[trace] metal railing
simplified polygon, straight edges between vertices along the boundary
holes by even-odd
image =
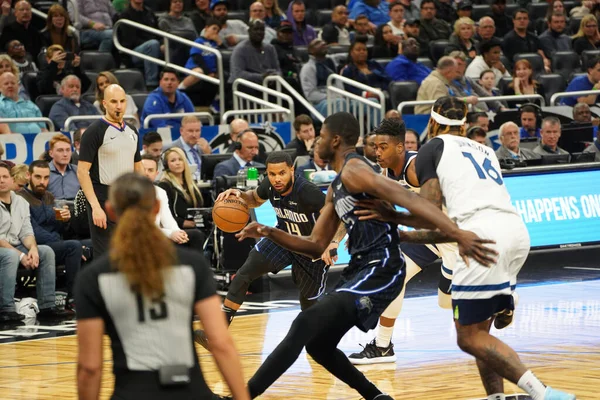
[[[97,120],[103,118],[103,115],[86,115],[82,116],[74,116],[68,117],[65,121],[63,130],[65,131],[69,131],[69,129],[72,123],[78,121],[93,120]],[[124,115],[124,120],[134,121],[138,118],[132,115]]]
[[[13,123],[20,123],[39,122],[43,122],[47,124],[50,132],[54,132],[55,130],[55,126],[53,122],[50,118],[44,117],[32,117],[28,118],[0,118],[0,124],[4,124],[4,123],[8,124]]]
[[[162,67],[168,67],[183,73],[194,76],[202,80],[219,86],[219,100],[220,110],[225,110],[225,83],[223,65],[223,59],[220,51],[209,46],[202,45],[190,40],[156,29],[125,19],[116,21],[113,27],[113,41],[116,49],[122,52],[141,59],[155,63]],[[181,43],[200,50],[214,54],[217,58],[217,71],[218,79],[177,65],[170,62],[168,41],[170,40]],[[118,28],[123,25],[127,25],[137,29],[143,30],[163,38],[165,49],[165,56],[166,60],[163,60],[149,56],[125,47],[121,44],[118,38]]]
[[[327,114],[330,115],[339,111],[346,111],[351,113],[358,119],[360,126],[360,133],[361,137],[367,132],[380,123],[386,113],[385,95],[382,90],[366,85],[360,83],[353,80],[337,74],[331,74],[327,80]],[[336,82],[352,86],[362,91],[373,93],[377,96],[378,102],[359,96],[340,88],[336,86]]]
[[[145,129],[149,128],[150,121],[154,119],[171,118],[182,118],[186,116],[197,116],[200,120],[204,119],[208,121],[210,125],[214,125],[214,119],[213,115],[207,112],[191,112],[187,113],[176,113],[154,114],[148,115],[143,122],[143,128]]]
[[[278,115],[285,114],[291,122],[291,111],[282,107],[278,107],[276,108],[267,108],[255,110],[231,110],[226,112],[222,114],[221,120],[221,124],[228,124],[228,117],[246,117],[250,115],[270,115],[268,114]]]
[[[234,81],[232,86],[233,100],[233,109],[237,111],[244,110],[279,109],[290,111],[288,115],[292,121],[295,117],[295,108],[293,100],[289,95],[277,91],[256,83],[240,78]],[[268,122],[275,122],[277,115],[272,113],[268,113],[261,119],[260,113],[246,113],[248,122],[251,123]],[[245,87],[262,94],[263,99],[240,90],[239,87]],[[269,101],[269,96],[274,97],[279,104]],[[281,105],[282,102],[287,102],[287,107]]]
[[[479,102],[485,102],[483,103],[491,102],[507,100],[512,101],[521,99],[528,100],[534,99],[540,101],[542,107],[546,105],[544,97],[538,94],[532,94],[530,95],[506,95],[502,96],[480,97],[478,99]],[[433,105],[436,100],[422,100],[420,101],[408,101],[402,102],[398,105],[397,109],[401,115],[404,107],[423,105]]]
[[[293,98],[301,104],[315,117],[321,122],[323,122],[325,118],[319,111],[314,108],[312,104],[305,99],[304,96],[297,92],[283,77],[276,75],[270,75],[265,78],[262,85],[268,86],[269,83],[273,82],[275,85],[276,91],[281,92],[283,87],[287,90]],[[277,98],[277,104],[281,106],[281,102],[279,98]]]
[[[591,95],[600,95],[600,91],[598,90],[587,90],[583,91],[565,92],[560,92],[556,93],[551,96],[550,105],[552,106],[557,105],[557,100],[561,98],[570,97],[583,97]]]

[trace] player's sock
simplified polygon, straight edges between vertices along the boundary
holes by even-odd
[[[506,398],[504,393],[497,393],[495,394],[490,395],[486,398],[489,400],[505,400]]]
[[[376,345],[381,348],[385,348],[389,347],[394,327],[386,327],[379,324],[376,339]]]
[[[524,390],[531,396],[533,400],[543,400],[545,395],[546,390],[546,386],[533,374],[531,370],[529,370],[518,380],[518,387]]]
[[[230,325],[237,311],[231,308],[224,305],[222,307],[223,312],[226,314],[226,317],[228,325]]]

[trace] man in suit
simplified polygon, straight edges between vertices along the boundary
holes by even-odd
[[[165,146],[163,150],[165,151],[173,147],[181,148],[184,152],[188,162],[192,167],[194,180],[200,180],[201,154],[210,154],[211,150],[207,141],[201,137],[201,129],[202,125],[200,120],[195,116],[186,116],[181,120],[180,133],[180,138],[173,142]]]
[[[251,130],[249,129],[238,134],[238,144],[231,158],[216,165],[213,176],[215,178],[219,176],[233,176],[237,175],[238,171],[243,168],[249,167],[266,168],[263,164],[253,161],[254,157],[259,154],[259,147],[258,136]]]
[[[313,148],[310,153],[310,158],[308,162],[300,166],[296,169],[296,176],[300,176],[304,177],[304,171],[308,169],[315,170],[317,172],[325,170],[330,170],[328,163],[320,157],[317,151],[317,147],[321,137],[317,137],[313,146]]]
[[[520,148],[520,138],[519,127],[513,122],[506,122],[499,128],[499,135],[502,145],[496,152],[497,159],[512,159],[521,161],[540,158],[540,156],[536,154],[531,150],[526,148]]]

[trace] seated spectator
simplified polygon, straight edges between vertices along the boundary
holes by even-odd
[[[462,1],[456,5],[456,12],[458,19],[463,18],[467,18],[472,19],[472,15],[473,7],[472,3],[468,0],[464,0]]]
[[[371,24],[368,19],[365,15],[358,15],[354,21],[354,31],[350,32],[350,42],[354,42],[357,38],[362,37],[367,37],[367,44],[371,45],[374,44],[374,37],[371,32],[374,32],[371,28]]]
[[[595,141],[584,150],[585,153],[592,152],[590,153],[595,153],[595,161],[598,162],[600,161],[600,137],[597,137]]]
[[[535,34],[528,32],[529,18],[529,14],[527,10],[523,9],[518,9],[515,13],[513,19],[514,29],[505,35],[503,41],[503,51],[505,56],[513,63],[515,55],[525,53],[537,53],[544,59],[544,66],[547,73],[551,72],[551,62],[546,56],[542,48],[540,40]]]
[[[308,48],[309,56],[309,61],[303,65],[300,74],[301,84],[305,98],[323,115],[327,115],[327,79],[331,74],[335,74],[335,66],[332,60],[326,57],[328,52],[328,46],[323,40],[315,39],[310,44]]]
[[[158,26],[160,30],[171,33],[175,30],[179,36],[183,32],[191,36],[197,36],[198,33],[191,19],[183,14],[184,0],[170,0],[170,4],[169,13],[160,17],[158,21]]]
[[[437,40],[448,40],[451,34],[451,28],[447,21],[436,18],[437,4],[434,0],[422,0],[420,7],[421,12],[420,21],[420,30],[419,37],[425,42],[431,42]]]
[[[519,132],[519,127],[514,122],[510,121],[500,126],[499,133],[499,138],[502,144],[500,148],[496,152],[497,159],[512,159],[521,161],[539,158],[539,156],[531,150],[526,148],[519,148],[521,136]]]
[[[309,116],[304,114],[296,117],[293,123],[293,127],[295,134],[295,138],[288,143],[285,148],[288,149],[296,149],[296,155],[297,157],[309,155],[309,151],[313,150],[313,145],[315,142],[315,131],[312,118]]]
[[[399,37],[393,34],[393,30],[387,23],[378,27],[375,33],[374,40],[374,45],[372,53],[372,58],[385,58],[389,59],[397,56],[399,52],[398,39]]]
[[[112,32],[113,20],[117,13],[110,0],[77,0],[77,5],[78,19],[76,27],[80,33],[81,47],[85,49],[95,49],[105,52],[110,52],[113,48]],[[71,20],[75,21],[75,11],[69,1],[68,7]]]
[[[404,148],[408,151],[418,151],[420,147],[420,141],[418,133],[412,129],[407,129],[405,135]]]
[[[250,128],[240,133],[237,138],[239,145],[237,145],[232,157],[228,160],[221,162],[216,165],[213,176],[215,178],[221,176],[235,176],[240,169],[251,167],[264,168],[264,165],[253,160],[259,153],[259,146],[258,137]]]
[[[566,154],[570,154],[565,150],[557,146],[561,135],[561,127],[560,120],[555,117],[547,117],[542,121],[541,136],[540,143],[533,150],[534,153],[541,155]]]
[[[105,115],[106,111],[103,103],[104,97],[104,91],[109,85],[114,84],[119,85],[119,81],[114,75],[114,74],[108,71],[101,71],[96,78],[95,101],[93,104],[101,115]],[[125,115],[133,115],[136,119],[127,121],[138,129],[140,128],[140,123],[138,113],[138,109],[133,99],[130,95],[126,94],[126,101],[127,103],[125,111]]]
[[[81,138],[85,130],[85,128],[78,128],[73,134],[73,146],[74,148],[72,152],[71,160],[71,164],[76,165],[78,164],[79,158],[79,153],[81,142]]]
[[[396,119],[403,120],[402,117],[398,111],[399,110],[393,109],[389,109],[385,114],[384,119]]]
[[[0,248],[1,269],[3,281],[12,282],[2,286],[0,296],[0,319],[4,322],[24,320],[24,316],[16,313],[14,301],[15,294],[17,271],[20,265],[28,269],[36,269],[36,286],[39,311],[36,319],[43,321],[61,320],[72,314],[56,309],[55,296],[56,287],[55,282],[55,255],[50,247],[37,244],[31,222],[28,202],[11,190],[13,184],[8,165],[0,161],[0,239],[5,243],[5,247]]]
[[[45,29],[41,31],[45,42],[49,45],[59,45],[67,52],[78,54],[80,50],[79,41],[78,37],[72,32],[69,29],[71,25],[68,13],[67,12],[64,7],[59,4],[53,4],[48,11],[47,21]]]
[[[310,157],[308,162],[296,168],[295,175],[298,176],[304,177],[305,170],[315,170],[315,172],[330,170],[330,167],[327,161],[321,158],[316,150],[318,144],[320,140],[320,137],[316,137],[315,142],[314,149],[309,153]]]
[[[514,25],[514,21],[512,17],[506,14],[506,8],[507,0],[492,0],[491,11],[492,9],[491,18],[493,19],[495,27],[495,35],[499,38],[503,38],[507,34],[513,30]],[[526,5],[521,5],[522,8]],[[512,61],[512,58],[509,59]]]
[[[483,72],[490,70],[494,73],[494,85],[498,85],[501,78],[505,77],[509,78],[511,76],[506,67],[502,63],[500,59],[501,53],[502,52],[500,39],[492,38],[491,40],[482,42],[479,45],[479,50],[481,55],[476,56],[467,68],[465,75],[472,79],[480,79]]]
[[[242,78],[256,83],[261,84],[266,76],[273,75],[282,75],[278,63],[276,49],[270,44],[264,44],[265,26],[262,21],[255,21],[250,25],[249,32],[249,39],[243,42],[235,48],[232,54],[230,64],[231,71],[229,81],[231,83],[237,79]]]
[[[266,15],[264,6],[261,2],[257,1],[250,5],[250,16],[249,23],[251,24],[255,21],[262,21],[265,25],[265,36],[263,42],[266,44],[271,44],[272,40],[276,39],[277,35],[277,31],[265,23],[265,19]]]
[[[19,87],[17,78],[12,72],[4,72],[0,77],[0,116],[3,118],[41,118],[42,114],[39,108],[32,101],[19,98]],[[24,122],[20,123],[0,123],[0,134],[9,133],[38,133],[47,131],[45,123],[41,122]]]
[[[93,104],[81,98],[81,83],[78,77],[74,75],[68,75],[61,81],[61,90],[63,98],[59,100],[51,107],[49,115],[50,119],[54,122],[56,128],[63,130],[66,119],[72,116],[91,116],[100,114]],[[74,121],[71,125],[71,129],[75,129],[88,127],[95,119],[89,119],[87,120],[80,120]]]
[[[173,148],[179,148],[183,150],[187,163],[192,166],[192,176],[195,181],[200,180],[201,162],[200,154],[211,154],[211,149],[206,139],[201,137],[201,131],[202,125],[200,120],[195,116],[186,116],[181,120],[180,133],[180,138],[163,147],[165,150]]]
[[[49,155],[52,160],[49,164],[50,173],[47,185],[47,189],[53,196],[56,200],[74,200],[76,195],[80,188],[79,181],[77,177],[77,166],[71,163],[72,153],[71,142],[67,136],[63,134],[58,134],[53,136],[49,143]]]
[[[331,21],[323,26],[321,33],[319,37],[321,39],[330,45],[350,45],[350,34],[347,28],[348,20],[348,9],[343,5],[338,5],[332,10]]]
[[[8,0],[10,1],[6,1],[2,2],[0,9],[0,32],[2,32],[5,26],[10,23],[14,21],[15,17],[14,16],[14,11],[12,7],[11,6],[12,0]]]
[[[170,210],[180,229],[194,229],[196,226],[194,221],[188,217],[187,208],[201,208],[203,204],[203,199],[201,194],[194,182],[189,165],[186,161],[186,157],[183,150],[177,147],[166,150],[163,156],[164,170],[162,179],[157,185],[167,192],[168,202]]]
[[[407,39],[414,38],[419,44],[419,52],[418,57],[425,57],[429,58],[429,45],[427,40],[423,39],[420,35],[420,19],[407,19],[404,24],[404,31]]]
[[[119,30],[118,35],[120,43],[127,48],[151,57],[161,59],[161,45],[154,34],[124,24]],[[129,5],[122,13],[118,14],[117,20],[122,19],[127,19],[158,30],[158,23],[154,12],[149,8],[144,5],[144,0],[129,0]],[[158,85],[159,77],[159,65],[141,58],[133,56],[130,61],[138,68],[143,68],[146,85],[152,87]]]
[[[155,114],[180,113],[187,113],[194,112],[194,107],[191,101],[187,95],[178,89],[179,83],[179,79],[174,69],[164,68],[160,75],[159,87],[150,93],[145,102],[141,117],[142,122],[148,115]],[[180,124],[180,118],[171,118],[167,119],[154,119],[150,121],[149,128],[156,130],[157,128],[169,126],[178,128]]]
[[[232,121],[229,125],[229,134],[230,136],[228,140],[225,145],[226,147],[226,153],[233,153],[237,148],[237,144],[239,135],[243,132],[247,130],[251,130],[247,121],[241,118],[237,118]]]
[[[296,85],[300,88],[298,79],[302,63],[294,50],[293,41],[293,31],[291,23],[288,21],[283,21],[277,29],[277,38],[271,42],[277,53],[279,65],[283,77],[289,82],[288,78],[294,80]]]
[[[455,79],[460,76],[455,59],[448,56],[444,56],[438,61],[436,69],[430,73],[428,77],[422,81],[417,94],[417,101],[434,100],[449,95],[449,84]],[[431,105],[422,105],[418,106],[415,106],[415,114],[429,114],[431,110]]]
[[[222,42],[229,47],[233,47],[245,40],[248,39],[248,26],[241,20],[228,19],[228,13],[229,1],[225,0],[213,0],[211,3],[211,9],[214,18],[218,19],[221,23],[219,34]]]
[[[573,106],[573,121],[570,123],[573,125],[593,125],[593,130],[594,138],[597,138],[598,127],[600,123],[600,119],[594,117],[593,119],[589,105],[583,102],[580,102]]]
[[[384,0],[356,0],[350,10],[350,20],[355,21],[359,15],[365,15],[371,24],[371,31],[373,32],[377,26],[388,23],[390,21],[389,8],[389,3]]]
[[[420,10],[418,6],[419,5],[416,5],[414,0],[399,0],[399,1],[404,7],[404,18],[407,20],[418,20],[420,17]]]
[[[470,128],[475,127],[479,127],[483,129],[485,133],[489,132],[489,125],[490,121],[488,115],[484,112],[469,112],[467,115],[467,122]]]
[[[456,11],[453,5],[454,1],[452,0],[437,0],[437,6],[436,17],[446,22],[451,26],[457,20],[457,16]]]
[[[201,251],[204,243],[204,236],[200,230],[194,228],[190,229],[180,229],[170,210],[168,195],[166,191],[157,185],[155,185],[157,198],[160,202],[160,210],[156,217],[156,224],[167,237],[177,244]],[[144,168],[144,175],[154,182],[155,182],[159,174],[158,169],[159,162],[155,158],[148,154],[142,156],[142,164]]]
[[[73,295],[73,288],[76,277],[81,267],[83,244],[77,240],[63,240],[63,234],[68,230],[68,226],[71,216],[68,206],[55,202],[55,198],[48,189],[48,184],[50,177],[50,167],[46,161],[36,160],[29,165],[30,176],[29,186],[16,193],[28,202],[31,222],[36,242],[40,245],[46,245],[54,251],[55,264],[64,265],[66,273],[66,285],[67,293],[66,310],[74,310]]]
[[[364,156],[367,160],[373,166],[378,166],[376,153],[377,149],[375,141],[376,134],[373,132],[364,135],[362,143],[363,147],[363,152]],[[380,168],[377,170],[379,171],[382,169]]]
[[[342,76],[352,79],[357,82],[385,91],[388,89],[391,79],[386,73],[383,67],[376,61],[368,59],[368,50],[365,41],[358,39],[350,46],[348,57],[348,63],[341,72]],[[369,92],[363,93],[363,91],[353,86],[344,84],[345,90],[359,96],[370,98],[378,98],[378,96]]]
[[[478,126],[470,127],[467,131],[466,137],[476,142],[485,146],[487,138],[487,134],[482,128]]]
[[[305,18],[306,8],[304,2],[301,0],[292,0],[289,4],[287,11],[287,20],[292,23],[293,31],[293,44],[296,46],[305,46],[310,44],[316,37],[316,33],[313,27],[306,23]]]
[[[0,49],[5,49],[7,44],[14,40],[19,40],[35,59],[43,47],[48,45],[39,31],[31,24],[32,14],[32,8],[30,3],[25,0],[18,0],[14,6],[14,14],[15,20],[5,26],[0,37]]]
[[[552,59],[555,52],[560,51],[571,51],[573,50],[571,38],[565,34],[566,20],[564,14],[555,13],[550,16],[548,20],[548,29],[543,33],[539,37],[543,51],[548,58]]]
[[[71,53],[67,53],[60,45],[53,45],[47,48],[46,57],[47,64],[42,67],[36,78],[38,91],[40,95],[60,94],[61,84],[66,76],[74,75],[79,79],[83,94],[87,91],[91,83],[88,77],[80,68],[80,57]]]
[[[587,75],[573,78],[567,87],[565,91],[568,92],[595,90],[600,90],[600,56],[595,56],[588,61],[587,70]],[[598,103],[598,96],[594,94],[593,95],[578,97],[568,97],[562,98],[561,103],[563,105],[573,106],[577,103],[584,102],[589,105],[592,105]]]
[[[16,192],[27,186],[30,178],[28,165],[24,164],[18,164],[12,166],[10,170],[10,174],[12,181],[12,190]]]
[[[494,38],[503,37],[499,35],[496,37],[495,32],[496,34],[495,24],[494,20],[490,16],[485,16],[480,19],[477,24],[477,33],[475,39],[482,43],[487,41],[491,41]]]
[[[496,88],[495,79],[495,74],[493,70],[484,70],[481,75],[477,83],[482,87],[485,92],[485,96],[483,97],[488,97],[499,96],[500,94],[499,90]],[[501,101],[501,103],[504,108],[508,108],[506,101]]]
[[[21,42],[17,40],[13,40],[7,44],[7,53],[18,68],[19,73],[18,76],[21,81],[24,73],[31,72],[37,72],[38,68],[32,58],[30,54],[27,53],[25,48]],[[4,57],[4,55],[0,55],[0,57]]]
[[[265,19],[265,23],[272,28],[276,29],[280,26],[281,22],[287,20],[287,18],[285,14],[280,8],[277,0],[259,0],[265,7],[266,15]]]
[[[398,0],[392,0],[389,5],[389,13],[390,21],[386,24],[392,29],[392,33],[396,38],[396,45],[405,37],[404,29],[403,28],[405,20],[405,6]]]
[[[471,60],[477,56],[477,43],[474,39],[474,21],[469,18],[459,18],[454,24],[454,33],[450,36],[449,43],[445,51],[447,55],[454,51],[460,51],[467,55]]]
[[[520,60],[515,63],[514,68],[513,80],[509,84],[504,94],[507,95],[517,95],[538,94],[545,97],[545,91],[543,85],[533,79],[533,69],[529,61],[525,60]],[[518,104],[530,102],[530,100],[521,100],[517,101],[509,101],[507,102],[510,108],[516,108]]]
[[[161,136],[157,132],[151,131],[143,135],[142,142],[142,151],[139,153],[142,155],[149,155],[158,159],[161,155],[163,151],[163,140]]]
[[[538,128],[538,112],[535,104],[526,104],[519,108],[520,114],[521,127],[519,132],[521,138],[541,137],[540,132],[540,128]]]
[[[598,23],[596,17],[590,14],[582,18],[578,32],[572,37],[573,41],[572,43],[573,49],[577,54],[582,55],[583,52],[587,50],[597,50],[600,45],[600,33],[598,29]]]
[[[185,14],[192,20],[196,32],[200,33],[204,29],[206,25],[206,21],[212,17],[212,14],[210,8],[210,0],[195,0],[195,5],[192,10]]]
[[[584,18],[590,14],[593,7],[594,1],[585,0],[583,1],[582,1],[580,6],[575,7],[571,9],[570,14],[571,18]]]

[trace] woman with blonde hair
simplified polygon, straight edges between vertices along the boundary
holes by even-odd
[[[211,349],[218,367],[236,400],[250,399],[243,377],[240,360],[221,310],[221,300],[218,296],[210,267],[200,253],[177,248],[154,223],[160,207],[152,181],[134,172],[120,176],[111,186],[106,208],[109,217],[117,222],[108,254],[96,260],[79,274],[76,286],[78,350],[77,384],[80,399],[99,399],[103,364],[103,334],[107,333],[110,339],[114,363],[113,372],[115,379],[113,398],[126,399],[189,399],[210,400],[221,398],[213,394],[203,378],[194,344],[191,325],[194,315],[198,315],[210,339]]]
[[[445,50],[445,54],[449,54],[454,51],[461,51],[469,58],[474,59],[477,55],[477,49],[476,47],[478,42],[474,38],[475,28],[475,24],[473,20],[467,17],[461,17],[454,24],[454,33],[450,36],[449,43]]]
[[[79,53],[80,49],[78,37],[69,30],[70,26],[71,26],[69,16],[64,7],[57,3],[56,3],[48,9],[46,27],[40,32],[48,45],[61,45],[66,52]]]
[[[11,167],[10,174],[13,181],[13,186],[12,190],[16,192],[17,191],[23,189],[28,184],[30,179],[29,168],[27,164],[17,164]]]
[[[277,0],[257,0],[265,6],[266,16],[264,21],[266,25],[267,25],[274,29],[277,29],[282,21],[286,20],[287,18],[284,12],[279,8]]]
[[[578,32],[572,37],[573,41],[573,50],[580,55],[587,50],[597,50],[600,46],[600,34],[598,30],[598,22],[595,16],[590,13],[582,18]]]
[[[98,75],[96,79],[95,100],[94,105],[99,111],[102,116],[106,113],[105,109],[102,102],[104,98],[104,91],[109,85],[114,84],[120,85],[119,81],[114,75],[114,74],[108,71],[101,71]],[[140,128],[140,124],[138,112],[138,109],[132,97],[128,94],[126,94],[127,105],[125,111],[125,115],[131,115],[135,116],[135,121],[126,121],[133,124],[138,129]]]

